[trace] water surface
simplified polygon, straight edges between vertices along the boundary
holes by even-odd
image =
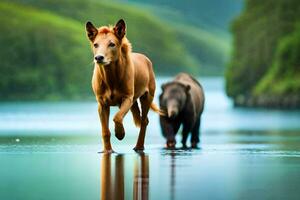
[[[167,150],[163,148],[164,140],[161,136],[157,115],[151,111],[149,125],[146,138],[146,151],[142,154],[137,154],[132,149],[136,143],[138,129],[133,126],[130,113],[125,119],[126,138],[120,142],[113,138],[113,147],[117,153],[110,155],[96,153],[101,150],[100,126],[95,102],[75,102],[39,103],[35,102],[19,103],[0,103],[0,199],[44,199],[48,200],[61,199],[184,199],[300,199],[300,111],[289,111],[233,108],[232,103],[225,95],[223,91],[223,80],[219,78],[201,78],[206,92],[206,105],[202,125],[201,148],[197,150],[182,150],[179,143],[177,150]],[[157,82],[162,83],[167,78],[162,78]],[[117,110],[113,109],[112,114]]]

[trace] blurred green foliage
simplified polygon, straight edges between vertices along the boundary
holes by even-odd
[[[243,4],[243,0],[190,0],[186,1],[182,0],[122,0],[126,1],[158,6],[166,9],[170,12],[162,12],[165,11],[160,9],[152,10],[165,18],[169,18],[172,22],[177,15],[176,21],[181,20],[186,24],[190,24],[195,25],[203,29],[207,30],[214,31],[218,34],[226,34],[228,31],[228,25],[234,16],[236,16],[240,11]]]
[[[297,24],[300,19],[300,1],[296,0],[267,0],[263,1],[257,0],[247,0],[244,11],[232,24],[232,31],[234,35],[234,39],[233,43],[234,47],[232,57],[226,73],[226,90],[228,95],[234,98],[236,104],[269,106],[280,107],[285,107],[284,103],[280,102],[284,99],[287,105],[293,104],[294,107],[299,103],[300,85],[299,77],[300,65],[300,54],[299,47],[300,33]]]
[[[78,95],[80,96],[88,93],[91,71],[90,61],[84,34],[81,30],[81,26],[78,22],[29,7],[19,6],[14,4],[0,3],[0,12],[1,34],[0,40],[1,48],[0,47],[1,63],[0,72],[1,76],[0,83],[0,98],[4,100],[15,99],[56,99],[60,97],[74,98]]]
[[[275,57],[272,65],[265,76],[262,79],[256,86],[254,92],[255,95],[266,94],[284,95],[295,94],[300,94],[300,27],[298,24],[298,28],[293,32],[282,39],[280,41],[275,53]]]
[[[38,1],[32,0],[1,0],[0,5],[0,14],[1,18],[0,55],[1,62],[0,67],[1,76],[0,83],[0,100],[66,99],[78,99],[91,95],[90,83],[93,66],[89,43],[85,35],[85,21],[91,21],[98,26],[115,23],[119,18],[124,18],[128,26],[128,37],[132,44],[134,51],[145,53],[153,61],[156,74],[168,75],[183,71],[195,74],[203,73],[202,69],[212,66],[222,66],[225,62],[228,50],[228,38],[223,39],[216,35],[188,26],[184,27],[165,22],[149,10],[130,4],[112,1],[106,1],[88,0],[84,1],[76,0],[42,0]],[[220,68],[216,68],[215,73],[220,73]]]

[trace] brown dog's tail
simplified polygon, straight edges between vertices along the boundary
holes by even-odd
[[[155,104],[152,102],[150,106],[151,110],[152,110],[162,116],[166,116],[166,112],[162,111],[164,110],[159,109],[159,107]]]

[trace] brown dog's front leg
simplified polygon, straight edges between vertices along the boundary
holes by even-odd
[[[110,141],[110,134],[111,136],[109,129],[108,122],[109,124],[109,118],[110,110],[109,106],[105,105],[100,105],[102,104],[98,103],[98,111],[101,122],[102,132],[102,140],[104,148],[103,153],[111,153],[113,152]]]
[[[125,115],[130,109],[132,105],[133,101],[133,96],[125,98],[124,99],[120,107],[120,109],[116,114],[114,117],[113,121],[115,122],[115,136],[120,140],[122,140],[123,139],[125,135],[125,131],[123,125],[123,119]]]

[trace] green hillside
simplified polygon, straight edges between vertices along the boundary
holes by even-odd
[[[228,26],[233,18],[239,13],[241,9],[243,4],[243,0],[190,0],[186,1],[180,0],[122,0],[142,4],[146,4],[151,6],[155,5],[153,11],[166,18],[173,20],[177,17],[176,21],[181,21],[182,23],[186,23],[194,25],[203,29],[211,31],[227,33],[228,29]],[[156,9],[157,7],[165,9],[164,10]],[[165,11],[169,9],[169,12]]]
[[[146,53],[152,60],[156,67],[156,71],[160,74],[168,75],[183,71],[189,72],[194,74],[209,75],[221,75],[223,71],[226,62],[229,55],[229,38],[222,35],[217,35],[212,32],[202,30],[190,25],[183,25],[175,20],[171,23],[163,20],[155,15],[153,11],[165,10],[158,7],[152,7],[152,9],[142,8],[144,7],[113,1],[107,1],[89,0],[84,2],[77,0],[66,0],[62,1],[54,0],[43,0],[37,2],[33,0],[14,0],[12,1],[36,7],[40,9],[51,11],[62,16],[69,17],[84,23],[89,20],[95,22],[99,25],[108,24],[116,21],[120,18],[125,18],[128,24],[128,37],[133,44],[134,50]],[[184,30],[181,26],[185,26]]]
[[[126,20],[128,28],[128,37],[132,44],[134,51],[145,53],[153,61],[156,74],[170,75],[183,71],[195,74],[209,74],[220,73],[219,67],[224,65],[228,50],[228,40],[223,40],[206,31],[202,31],[189,25],[182,27],[166,22],[148,10],[129,4],[123,4],[106,1],[89,0],[85,1],[75,0],[43,0],[39,1],[29,0],[2,0],[0,4],[0,13],[1,17],[0,56],[1,61],[0,68],[1,75],[0,84],[0,100],[41,99],[59,99],[63,98],[78,99],[91,95],[90,84],[91,74],[93,66],[91,53],[88,41],[85,35],[85,21],[91,21],[98,26],[115,23],[118,19],[122,18]]]
[[[81,29],[81,24],[75,21],[67,19],[31,8],[12,4],[0,3],[0,20],[1,24],[0,51],[0,57],[1,61],[0,72],[1,76],[0,83],[0,97],[2,100],[15,99],[40,99],[47,98],[54,99],[61,97],[75,98],[77,96],[85,95],[90,92],[85,88],[89,87],[87,83],[90,82],[91,68],[87,46],[84,42],[84,35]]]
[[[200,75],[223,75],[226,63],[228,62],[230,53],[230,47],[229,38],[225,37],[219,37],[215,35],[210,32],[199,29],[192,26],[184,25],[180,25],[176,24],[176,32],[177,36],[187,50],[190,55],[196,58],[199,64],[200,68]]]
[[[159,20],[159,19],[142,10],[138,10],[133,7],[124,5],[120,6],[113,3],[104,1],[104,2],[93,0],[84,1],[74,0],[66,0],[62,1],[56,0],[43,0],[38,2],[29,0],[22,1],[20,0],[13,0],[13,1],[23,5],[33,7],[42,11],[46,11],[59,16],[76,21],[81,24],[82,32],[85,34],[84,26],[86,21],[91,21],[100,26],[115,23],[118,19],[123,18],[127,21],[128,27],[128,37],[133,45],[134,50],[147,53],[157,66],[157,71],[163,73],[168,71],[163,69],[173,69],[176,71],[186,65],[187,71],[194,73],[197,72],[197,68],[191,57],[189,57],[181,43],[177,43],[175,36],[171,28],[165,27]],[[175,56],[175,52],[181,53],[182,57]],[[159,31],[159,34],[153,34],[153,30]],[[157,51],[157,49],[163,50],[165,51]]]
[[[167,23],[172,25],[179,38],[183,43],[190,55],[192,55],[197,61],[200,68],[200,75],[223,75],[224,73],[226,63],[229,62],[231,37],[228,29],[230,22],[241,10],[243,4],[243,0],[191,0],[187,1],[177,0],[118,0],[121,2],[129,2],[133,5],[137,5],[143,8],[147,8],[152,13],[154,13],[158,16],[162,17]]]
[[[273,63],[268,72],[259,82],[254,89],[255,96],[259,96],[263,94],[278,96],[285,96],[289,98],[299,98],[300,94],[300,32],[300,23],[296,30],[279,41],[277,50],[276,50]]]
[[[299,63],[300,55],[299,45],[300,35],[299,23],[300,17],[300,2],[296,0],[268,0],[264,1],[254,0],[248,0],[243,13],[234,22],[232,28],[234,36],[234,49],[231,61],[226,73],[226,80],[227,84],[226,89],[228,95],[232,97],[237,105],[252,106],[280,107],[283,108],[300,106],[300,67]]]

